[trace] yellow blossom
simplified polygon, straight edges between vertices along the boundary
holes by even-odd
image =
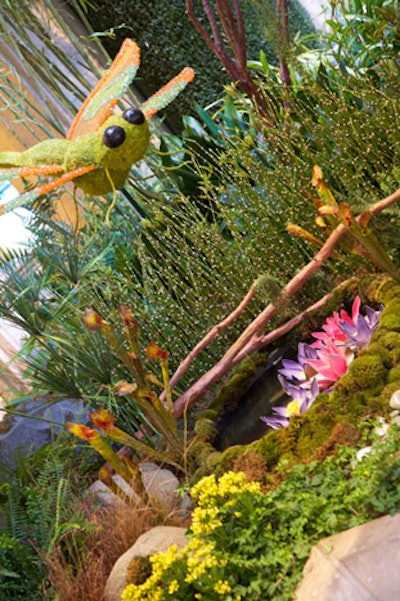
[[[175,578],[169,585],[168,590],[168,594],[171,595],[178,591],[179,589],[179,584],[177,580]]]
[[[231,587],[228,582],[227,580],[218,580],[215,584],[213,588],[214,588],[214,590],[217,594],[224,595],[230,592],[231,591]]]

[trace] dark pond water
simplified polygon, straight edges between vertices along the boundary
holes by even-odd
[[[236,408],[220,418],[216,424],[219,434],[214,446],[221,451],[232,445],[247,444],[260,438],[270,428],[259,417],[271,413],[272,406],[282,404],[287,398],[277,377],[277,371],[283,356],[287,356],[281,348],[271,353],[269,361],[265,366],[260,367],[251,381],[249,387]]]

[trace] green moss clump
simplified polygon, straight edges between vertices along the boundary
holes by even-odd
[[[376,354],[369,354],[368,353],[359,356],[352,364],[349,371],[350,375],[354,380],[357,386],[363,389],[381,387],[385,379],[387,371],[380,356]]]
[[[368,349],[368,353],[373,353],[379,356],[383,364],[386,369],[390,369],[393,365],[393,358],[394,354],[384,347],[383,341],[384,335],[377,337],[375,336],[374,342],[371,343]]]
[[[207,440],[211,442],[215,439],[218,433],[216,428],[212,419],[208,418],[201,417],[201,418],[197,420],[194,429],[195,433]]]
[[[388,382],[389,384],[393,383],[397,383],[396,382],[400,384],[400,365],[397,365],[391,369],[390,370],[388,374]]]
[[[213,447],[211,443],[205,440],[200,436],[195,436],[188,448],[187,455],[189,464],[193,467],[193,471],[194,471],[208,460],[207,459],[208,455],[215,452],[215,448]]]
[[[385,307],[393,298],[400,297],[400,286],[394,282],[391,278],[386,277],[380,281],[377,279],[378,286],[374,294],[377,303],[382,303]]]
[[[400,380],[399,380],[395,382],[388,383],[381,392],[380,396],[379,396],[381,404],[387,407],[389,412],[390,408],[390,400],[394,392],[398,391],[400,388]]]
[[[396,332],[388,332],[381,336],[380,338],[380,342],[386,349],[391,350],[400,347],[400,333]]]
[[[380,319],[379,326],[381,330],[385,329],[392,332],[400,332],[400,298],[396,297],[391,300],[385,307],[385,310]]]

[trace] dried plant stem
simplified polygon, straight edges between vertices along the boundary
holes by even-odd
[[[332,254],[336,246],[348,231],[344,225],[339,224],[310,262],[297,273],[284,288],[276,304],[271,303],[254,319],[225,354],[220,361],[207,372],[180,397],[174,404],[175,415],[178,419],[187,408],[191,406],[237,362],[239,357],[244,358],[244,348],[252,352],[252,342],[256,341],[262,331],[270,320],[323,264]],[[400,200],[400,189],[391,195],[375,204],[356,218],[358,223],[365,221],[367,217],[375,215]],[[209,342],[203,343],[205,339],[194,348],[202,350]],[[212,330],[218,332],[218,325]],[[181,365],[178,370],[182,376]],[[194,357],[192,351],[191,362]]]
[[[291,85],[291,79],[287,60],[287,56],[290,40],[288,14],[288,4],[287,0],[276,0],[276,15],[278,31],[279,59],[280,76],[282,81],[283,91],[287,90]],[[290,104],[288,100],[284,99],[283,104],[286,111],[290,110]]]

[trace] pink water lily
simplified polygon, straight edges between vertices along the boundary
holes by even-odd
[[[334,311],[333,316],[327,318],[322,327],[323,332],[317,332],[311,333],[313,337],[324,342],[328,340],[339,343],[346,343],[348,339],[346,334],[343,330],[343,324],[349,324],[354,326],[359,314],[361,301],[358,295],[354,300],[352,307],[352,313],[351,318],[343,308],[339,313]]]
[[[309,364],[311,368],[315,370],[315,377],[321,391],[328,388],[342,376],[347,373],[348,367],[354,358],[354,354],[347,351],[345,347],[336,345],[328,339],[327,341],[320,345],[317,351],[318,355],[318,359],[309,359]]]
[[[292,399],[287,405],[273,408],[273,415],[260,418],[272,428],[287,427],[292,416],[302,414],[309,409],[316,396],[321,392],[329,392],[336,381],[345,375],[358,350],[367,348],[372,336],[379,324],[379,317],[383,310],[383,305],[377,310],[366,307],[366,315],[360,315],[361,300],[358,295],[354,300],[352,307],[351,316],[343,309],[327,318],[320,332],[315,332],[311,335],[316,339],[312,344],[299,343],[297,361],[285,359],[281,362],[283,367],[278,370],[278,377],[287,395]]]

